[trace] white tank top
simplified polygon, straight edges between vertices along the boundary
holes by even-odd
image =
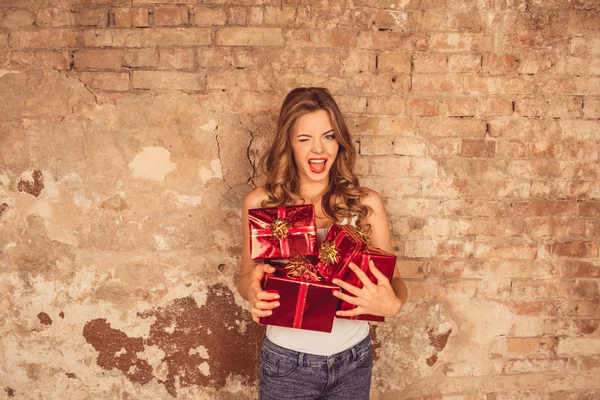
[[[270,341],[282,347],[299,352],[325,356],[329,356],[343,351],[357,344],[369,335],[369,323],[365,321],[351,320],[334,317],[333,329],[331,333],[297,329],[270,325],[267,326],[266,335]],[[321,228],[317,230],[317,244],[320,245],[328,232],[328,228]],[[356,218],[354,217],[351,222],[354,227]],[[342,225],[348,222],[346,218],[342,221]]]

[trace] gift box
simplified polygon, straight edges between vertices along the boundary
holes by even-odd
[[[272,274],[266,274],[262,283],[263,290],[278,293],[280,306],[272,310],[274,312],[269,316],[259,318],[261,324],[273,325],[299,329],[327,332],[331,332],[334,318],[338,303],[338,299],[331,293],[335,290],[339,290],[339,286],[321,281],[313,266],[307,262],[294,259],[284,268],[276,266],[276,272]]]
[[[372,260],[377,268],[391,281],[394,273],[396,256],[381,249],[370,246],[368,242],[368,237],[355,228],[349,225],[339,225],[335,224],[329,231],[319,250],[319,261],[317,268],[320,274],[324,277],[325,281],[330,282],[335,278],[342,280],[358,288],[363,288],[363,283],[349,267],[349,263],[353,262],[363,271],[372,282],[376,284],[377,280],[371,272],[369,266],[369,261]],[[384,317],[364,314],[357,316],[340,318],[374,321],[385,321]],[[339,310],[350,310],[357,307],[340,299],[338,307]]]
[[[377,280],[370,270],[369,261],[372,260],[375,265],[386,277],[391,283],[395,268],[396,256],[381,249],[368,246],[363,250],[363,253],[360,264],[356,263],[360,269],[364,271],[369,279],[375,284]],[[363,283],[353,271],[350,270],[345,276],[344,281],[359,288],[363,288]],[[381,322],[386,321],[384,317],[366,314],[349,317],[338,317],[341,318]],[[340,299],[339,310],[350,310],[357,307]]]
[[[316,230],[314,206],[310,204],[296,206],[261,208],[247,210],[250,228],[250,251],[252,260],[260,260],[278,258],[290,258],[296,256],[314,255],[316,250]]]

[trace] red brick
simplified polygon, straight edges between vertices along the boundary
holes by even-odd
[[[216,44],[220,46],[281,46],[284,44],[284,40],[281,28],[258,28],[254,27],[242,28],[235,28],[222,28],[216,31]]]
[[[517,315],[540,316],[555,316],[557,313],[557,309],[558,307],[555,301],[549,300],[542,300],[538,301],[510,301],[507,305],[511,312]]]
[[[500,116],[511,115],[513,112],[513,103],[510,98],[502,97],[490,97],[483,101],[480,107],[480,112],[481,116],[487,117],[492,116]]]
[[[516,94],[529,95],[533,94],[536,87],[536,81],[532,76],[509,77],[489,77],[485,76],[469,75],[465,77],[465,92],[475,94]]]
[[[296,7],[282,6],[277,6],[276,7],[270,6],[264,6],[264,25],[284,26],[288,26],[294,23],[295,18],[296,14]]]
[[[411,83],[412,83],[411,92],[420,93],[418,92],[431,93],[447,93],[462,94],[463,92],[462,76],[449,74],[445,75],[413,75]]]
[[[423,116],[427,117],[434,116],[438,116],[440,112],[440,103],[438,100],[428,99],[410,99],[407,103],[407,109],[406,111],[408,115],[417,116]]]
[[[537,246],[532,244],[506,243],[475,243],[474,254],[475,259],[476,258],[497,259],[532,260],[536,258],[537,250]]]
[[[470,119],[452,119],[439,117],[441,118],[425,118],[416,120],[420,133],[425,137],[455,137],[478,138],[483,138],[486,134],[486,125],[485,121]]]
[[[467,11],[465,12],[460,12],[456,14],[450,16],[450,26],[455,29],[463,31],[465,30],[476,31],[481,31],[481,18],[479,13],[471,11]]]
[[[346,79],[348,86],[349,93],[353,95],[373,95],[371,94],[388,95],[402,93],[407,93],[410,87],[410,75],[397,75],[383,74],[377,75],[359,74],[355,74]]]
[[[598,257],[598,243],[594,242],[578,241],[573,241],[571,242],[558,242],[552,244],[552,254],[556,257],[585,258],[593,258]]]
[[[80,30],[76,29],[42,29],[44,30],[26,31],[17,31],[11,33],[9,43],[10,47],[15,48],[53,48],[76,47],[80,47],[82,40],[82,34]]]
[[[520,373],[537,372],[554,373],[561,372],[565,369],[567,362],[567,358],[529,358],[525,359],[514,359],[508,360],[504,370],[505,373]]]
[[[428,266],[426,261],[422,261],[399,260],[396,265],[398,269],[402,278],[407,279],[419,279],[426,278],[428,274]]]
[[[600,118],[600,99],[596,100],[597,99],[585,99],[583,103],[583,114],[585,118]]]
[[[247,25],[247,11],[245,7],[234,7],[229,7],[227,14],[227,19],[228,25]]]
[[[154,24],[158,26],[174,26],[187,25],[189,22],[188,10],[187,6],[158,6],[154,8]]]
[[[445,278],[479,279],[481,279],[483,275],[482,276],[483,263],[479,261],[465,260],[456,261],[452,260],[432,260],[429,264],[429,271],[428,275],[432,277]]]
[[[518,62],[516,57],[512,55],[502,55],[492,54],[484,56],[482,61],[483,67],[483,71],[488,74],[493,75],[503,75],[517,70],[518,66]]]
[[[556,340],[552,337],[510,337],[506,338],[507,353],[528,355],[531,354],[543,354],[554,350],[556,346]]]
[[[380,54],[377,58],[377,69],[384,72],[391,72],[404,73],[409,74],[411,71],[411,58],[410,54],[406,53],[386,53]]]
[[[378,29],[391,30],[396,29],[402,27],[406,25],[408,20],[408,14],[404,12],[390,11],[379,11],[374,14],[373,23],[374,27]]]
[[[75,24],[78,25],[89,26],[106,27],[108,24],[108,10],[105,8],[88,8],[84,9],[76,10],[75,15]]]
[[[112,49],[90,49],[88,50],[79,50],[74,52],[74,68],[78,69],[82,68],[103,69],[120,69],[122,65],[122,60],[123,54],[122,50]]]
[[[474,39],[472,34],[468,33],[435,33],[431,35],[430,51],[468,51],[472,48]]]
[[[341,70],[342,74],[351,75],[366,72],[375,72],[376,60],[376,55],[371,52],[367,52],[351,50],[341,55],[341,62],[342,68]],[[337,72],[339,72],[339,64],[338,66]]]
[[[111,91],[125,91],[129,90],[129,73],[111,72],[80,72],[78,75],[85,84],[95,89]]]
[[[84,38],[85,46],[90,47],[121,47],[136,48],[170,46],[199,46],[211,44],[211,31],[207,28],[188,28],[184,29],[176,28],[149,28],[144,30],[136,29],[99,29],[95,28],[84,31]]]
[[[600,202],[580,202],[582,203],[578,203],[578,215],[588,217],[600,217]]]
[[[456,54],[458,55],[450,55],[448,58],[448,66],[450,72],[478,72],[481,68],[481,55],[470,54],[462,55]]]
[[[585,337],[577,338],[565,337],[560,339],[557,348],[557,354],[584,354],[597,355],[600,351],[600,338],[596,337]]]
[[[519,99],[515,101],[515,114],[528,117],[544,117],[548,115],[549,109],[549,104],[546,100],[532,99]]]
[[[477,101],[472,98],[446,98],[444,101],[444,107],[448,116],[457,117],[471,117],[477,115]]]
[[[533,143],[531,150],[531,156],[537,158],[560,158],[563,153],[563,142],[545,141],[537,141]]]
[[[545,120],[504,117],[493,119],[489,121],[489,136],[496,138],[502,137],[505,140],[515,140],[523,142],[531,142],[541,140],[548,140],[558,137],[560,133],[560,125],[553,121]]]
[[[149,10],[146,8],[114,8],[113,10],[115,23],[115,27],[149,27]]]
[[[367,136],[360,138],[360,142],[359,153],[362,155],[388,155],[392,154],[392,137]]]
[[[257,71],[245,70],[214,70],[208,72],[207,85],[207,89],[226,89],[235,86],[237,86],[246,90],[251,90],[255,91],[259,90],[268,90],[270,87],[266,75]]]
[[[576,297],[575,293],[572,294],[570,299],[561,305],[559,312],[559,315],[563,316],[578,317],[594,317],[596,318],[600,317],[600,307],[598,307],[598,297],[597,286],[594,293],[591,293],[592,299],[572,300]],[[576,296],[578,297],[584,297],[582,296]]]
[[[158,59],[157,52],[155,48],[147,48],[143,49],[125,49],[123,52],[123,65],[129,67],[139,68],[146,67],[152,68],[158,66]]]
[[[328,49],[320,51],[321,50],[312,51],[307,54],[307,68],[311,71],[318,71],[339,72],[339,69],[341,61],[341,56],[340,52],[333,50]]]
[[[231,98],[231,101],[233,112],[240,113],[277,112],[277,105],[280,100],[278,95],[274,93],[252,93],[245,91],[241,91],[237,92],[234,92]]]
[[[249,26],[255,26],[262,25],[264,21],[264,11],[262,7],[250,7],[248,10],[248,17],[247,22]]]
[[[0,13],[0,28],[5,28],[13,30],[18,30],[18,29],[31,27],[34,23],[35,19],[35,15],[33,11],[21,9],[15,10],[8,10]]]
[[[171,89],[197,91],[202,90],[206,87],[206,73],[159,71],[133,71],[131,81],[131,87],[135,89]]]
[[[560,201],[540,200],[538,201],[533,201],[515,202],[513,205],[514,214],[517,216],[569,216],[576,215],[577,203],[572,201]]]
[[[413,54],[412,61],[415,73],[443,73],[448,72],[448,68],[447,57],[445,54],[425,53],[417,53]]]
[[[37,51],[33,52],[27,51],[20,51],[16,50],[10,52],[4,57],[0,57],[0,65],[4,68],[9,68],[22,69],[28,67],[32,67],[48,69],[63,70],[69,70],[71,67],[71,55],[69,51]]]
[[[477,140],[463,139],[461,147],[461,157],[471,157],[490,158],[495,157],[495,149],[496,143],[492,141],[481,140]]]
[[[231,66],[232,64],[231,50],[229,48],[215,47],[208,47],[206,48],[201,48],[197,49],[196,54],[200,68],[226,68]]]
[[[390,50],[397,51],[402,50],[406,51],[419,50],[427,50],[428,46],[428,35],[419,33],[409,34],[396,32],[384,31],[360,31],[357,44],[359,48],[367,49]]]
[[[41,8],[36,11],[35,21],[35,25],[41,27],[68,27],[74,25],[75,20],[74,14],[70,9],[62,8]]]
[[[159,69],[185,69],[189,70],[193,69],[194,65],[194,49],[176,49],[161,48],[159,51]]]

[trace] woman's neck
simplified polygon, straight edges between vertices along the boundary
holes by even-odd
[[[328,182],[311,182],[307,183],[300,183],[299,194],[306,202],[310,203],[314,203],[325,191],[328,185]]]

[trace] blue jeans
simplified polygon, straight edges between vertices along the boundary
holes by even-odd
[[[265,336],[260,357],[259,388],[259,400],[299,399],[339,399],[368,400],[372,369],[372,357],[370,337],[366,338],[356,345],[345,351],[329,356],[324,356],[301,353],[281,347],[271,342]]]

